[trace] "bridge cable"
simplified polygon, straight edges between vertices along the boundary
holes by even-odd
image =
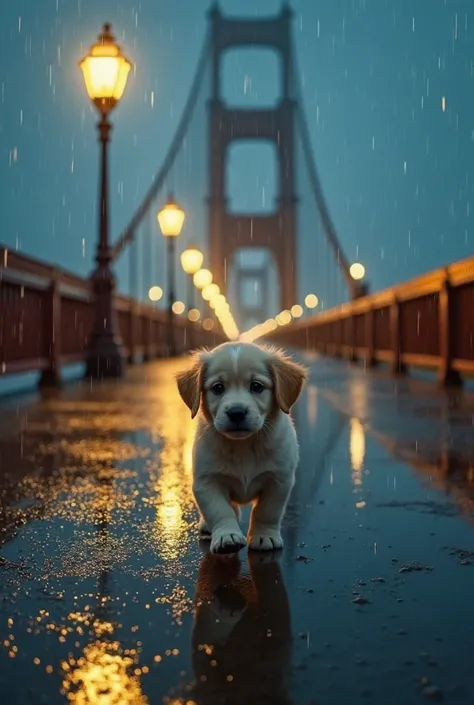
[[[296,91],[297,106],[296,117],[303,145],[303,151],[313,194],[318,208],[323,226],[327,239],[333,250],[337,261],[344,275],[347,285],[352,296],[356,293],[356,285],[349,272],[349,263],[345,255],[336,232],[324,194],[318,172],[312,147],[309,129],[306,116],[303,105],[302,95],[297,77],[299,74],[296,66],[293,78]],[[297,56],[293,49],[293,57]]]
[[[209,59],[210,37],[207,35],[200,55],[192,85],[181,119],[170,147],[160,170],[156,175],[148,192],[126,228],[112,249],[112,261],[116,260],[127,246],[134,240],[136,230],[142,221],[165,182],[181,147],[192,117],[205,73],[205,65]]]

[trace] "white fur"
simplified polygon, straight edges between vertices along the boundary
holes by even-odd
[[[281,523],[289,496],[293,486],[299,457],[297,437],[288,409],[299,395],[305,376],[304,369],[278,352],[247,343],[238,344],[223,344],[210,353],[200,354],[193,374],[200,374],[201,407],[193,450],[193,490],[202,518],[200,528],[201,536],[211,538],[211,552],[218,553],[237,551],[248,543],[240,527],[240,505],[253,504],[248,535],[249,548],[259,550],[282,549]],[[243,432],[234,428],[226,413],[235,403],[248,409]],[[181,395],[188,405],[193,408],[187,385],[189,379],[184,372],[177,380]],[[264,384],[264,390],[257,393],[252,392],[252,381]],[[224,393],[215,394],[212,389],[217,382],[225,387]]]

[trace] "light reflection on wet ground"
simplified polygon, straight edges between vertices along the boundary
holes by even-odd
[[[471,618],[474,589],[473,477],[473,399],[444,398],[423,385],[410,395],[408,385],[347,370],[342,364],[314,361],[310,383],[294,414],[301,442],[301,466],[285,524],[283,556],[223,558],[209,556],[196,540],[197,521],[190,489],[190,451],[195,426],[175,390],[172,375],[180,363],[163,362],[132,370],[125,383],[97,386],[77,385],[14,410],[10,401],[0,423],[0,544],[0,688],[5,705],[65,702],[100,705],[258,703],[292,704],[415,703],[443,695],[446,703],[472,703],[471,654],[474,643],[474,622]]]

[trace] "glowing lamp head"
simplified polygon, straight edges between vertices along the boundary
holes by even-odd
[[[194,308],[189,310],[188,315],[188,319],[192,322],[197,322],[200,320],[201,314],[199,310]]]
[[[161,287],[157,286],[152,286],[149,290],[148,295],[150,300],[156,302],[160,300],[163,296],[163,291]]]
[[[202,290],[202,296],[204,300],[209,301],[216,297],[220,294],[220,290],[217,284],[212,283],[205,286]]]
[[[319,301],[318,297],[314,294],[308,294],[305,298],[305,304],[307,308],[311,309],[316,308],[319,302]]]
[[[180,315],[184,313],[185,309],[185,305],[183,302],[179,301],[175,301],[172,306],[172,310],[176,315]]]
[[[215,296],[209,301],[209,303],[210,307],[215,310],[218,311],[218,310],[226,305],[226,299],[224,295],[220,294],[219,294]]]
[[[283,326],[287,325],[291,322],[292,318],[291,312],[287,310],[283,310],[276,318],[277,324],[281,326]]]
[[[197,273],[200,269],[202,265],[204,257],[202,252],[196,247],[190,244],[181,254],[181,264],[184,272],[189,275],[193,275]]]
[[[363,279],[365,275],[365,267],[360,263],[353,263],[350,268],[349,271],[352,278],[357,281]]]
[[[205,318],[202,323],[203,328],[207,331],[211,331],[213,329],[214,325],[214,321],[210,318]]]
[[[157,214],[157,218],[162,234],[166,237],[176,237],[180,235],[185,219],[185,213],[174,200],[171,195],[167,203]]]
[[[294,304],[296,305],[293,305],[290,311],[291,314],[293,318],[299,318],[303,315],[304,311],[302,306],[298,304]]]
[[[200,269],[194,274],[193,279],[194,284],[198,289],[202,289],[206,286],[212,283],[213,277],[212,273],[207,269]]]
[[[98,42],[92,46],[88,54],[79,63],[82,72],[89,97],[103,114],[107,114],[120,100],[125,90],[127,80],[132,64],[122,53],[111,31],[110,23],[105,23],[102,32],[98,38]]]

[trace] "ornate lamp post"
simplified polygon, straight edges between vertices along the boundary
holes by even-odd
[[[171,357],[176,354],[173,320],[173,305],[175,298],[175,238],[179,236],[182,230],[185,218],[185,212],[177,205],[171,194],[167,203],[157,214],[157,219],[163,236],[167,239],[168,267],[167,275],[168,281],[168,353]]]
[[[203,253],[195,246],[190,244],[181,254],[181,263],[183,270],[188,277],[188,311],[191,311],[194,307],[194,286],[193,277],[200,269],[202,265],[204,257]],[[193,348],[193,326],[190,326],[189,331],[189,347]]]
[[[355,298],[360,298],[368,294],[368,283],[362,280],[364,279],[366,272],[364,265],[358,262],[354,262],[350,267],[349,272],[352,278],[356,283],[356,289]]]
[[[88,344],[86,361],[87,367],[87,375],[98,378],[109,377],[120,377],[123,373],[123,354],[113,301],[115,282],[111,267],[112,260],[109,239],[108,184],[108,143],[110,139],[111,125],[108,118],[111,111],[116,107],[124,92],[131,67],[131,63],[122,53],[111,32],[111,24],[105,23],[97,43],[92,46],[88,55],[83,58],[79,64],[82,70],[88,94],[100,114],[98,126],[101,149],[101,169],[99,203],[99,237],[97,245],[96,260],[97,266],[92,275],[93,288],[95,297],[95,322]]]

